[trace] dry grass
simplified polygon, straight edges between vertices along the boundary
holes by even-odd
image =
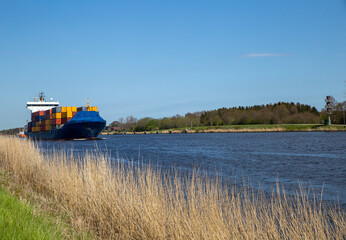
[[[94,156],[89,154],[83,159],[77,159],[57,152],[50,157],[43,157],[32,142],[8,137],[0,137],[0,167],[7,172],[16,184],[28,188],[44,197],[52,200],[58,208],[66,212],[74,225],[94,233],[96,238],[105,239],[345,239],[346,229],[345,212],[336,208],[322,207],[320,203],[308,199],[307,194],[304,190],[298,191],[292,199],[288,197],[278,188],[273,196],[269,197],[262,193],[253,193],[252,187],[224,189],[218,178],[210,179],[193,174],[188,178],[162,175],[161,171],[133,164],[111,163],[106,156]]]

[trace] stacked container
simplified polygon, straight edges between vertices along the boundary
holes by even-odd
[[[76,110],[79,112],[80,111],[98,111],[96,106],[85,106],[84,107],[80,107]]]
[[[33,112],[31,115],[31,122],[28,123],[28,132],[45,132],[49,131],[53,128],[58,128],[73,118],[77,112],[82,111],[97,111],[97,107],[93,106],[89,106],[85,107],[56,107],[49,110]]]

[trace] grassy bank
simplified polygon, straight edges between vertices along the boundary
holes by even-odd
[[[74,226],[93,233],[96,238],[105,239],[344,239],[346,232],[345,212],[334,207],[323,207],[317,199],[308,199],[308,194],[303,188],[292,197],[288,197],[279,186],[271,197],[261,192],[257,192],[249,186],[243,188],[231,187],[225,190],[219,178],[210,179],[196,173],[187,178],[179,176],[165,176],[161,171],[135,164],[111,163],[106,155],[89,155],[81,159],[59,153],[44,158],[35,147],[32,142],[8,137],[0,137],[0,168],[7,173],[12,182],[22,189],[23,194],[31,192],[49,200],[60,212],[65,212]]]
[[[185,131],[188,133],[221,133],[244,132],[290,132],[299,131],[303,132],[322,131],[346,131],[346,125],[335,125],[327,126],[319,124],[251,124],[249,125],[235,125],[213,126],[206,126],[187,128],[177,128],[162,130],[158,130],[142,132],[136,132],[136,134],[154,134],[158,133],[162,134],[177,133],[185,133]],[[103,134],[124,134],[123,132],[108,131],[104,131]],[[128,132],[126,134],[132,134],[135,132]]]
[[[24,186],[18,185],[14,185],[13,179],[9,179],[6,173],[0,169],[0,239],[81,239],[93,239],[86,232],[75,229],[61,214],[57,214],[56,209],[56,204],[52,205],[51,204],[47,205],[49,201],[41,195],[31,189],[29,191]]]
[[[33,207],[26,203],[22,202],[18,199],[2,188],[0,188],[0,239],[63,239],[63,228],[61,227],[59,222],[55,222],[52,218],[45,214],[41,214],[37,213]]]

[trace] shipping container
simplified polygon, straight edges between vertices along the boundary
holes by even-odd
[[[40,129],[40,131],[43,131],[44,133],[45,129],[45,126],[42,125]]]
[[[61,113],[61,107],[57,107],[52,109],[52,113]]]
[[[44,115],[44,111],[39,111],[39,116],[43,116]]]
[[[62,118],[61,120],[61,124],[64,124],[73,118]]]
[[[91,106],[87,108],[87,111],[97,111],[97,107],[93,106]]]
[[[66,111],[68,112],[63,112],[61,116],[63,118],[72,118],[74,116],[72,111]]]
[[[78,109],[77,107],[77,112],[84,111],[88,111],[88,108],[86,107],[79,107]]]
[[[57,125],[62,124],[61,119],[62,118],[55,118],[57,119],[52,119],[52,125]]]
[[[73,112],[77,112],[77,107],[71,107],[71,111]]]
[[[47,110],[45,111],[45,115],[50,115],[52,113],[52,109]]]
[[[60,119],[62,116],[61,112],[56,112],[58,113],[53,113],[52,118],[53,119]]]
[[[46,126],[45,129],[46,131],[50,131],[51,130],[51,126],[49,125],[50,126]]]
[[[31,114],[31,121],[36,121],[36,116],[38,116],[38,112],[35,112]]]
[[[46,126],[50,126],[51,124],[51,120],[45,120],[45,124]]]

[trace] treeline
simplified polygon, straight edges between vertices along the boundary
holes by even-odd
[[[257,105],[249,107],[243,107],[223,108],[216,110],[208,111],[201,115],[201,124],[205,126],[233,125],[252,124],[279,124],[290,123],[294,124],[299,123],[319,123],[320,121],[319,113],[316,108],[308,105],[297,103],[291,103],[280,102],[273,104],[261,105]]]
[[[278,102],[274,104],[260,105],[245,107],[222,108],[215,110],[190,113],[185,114],[185,116],[178,115],[157,119],[147,117],[138,120],[132,116],[127,117],[126,119],[122,118],[117,121],[112,122],[109,126],[110,130],[119,131],[148,131],[178,128],[187,128],[203,126],[241,125],[244,124],[289,124],[322,123],[326,117],[326,113],[323,109],[321,113],[313,106],[297,103]],[[332,123],[343,124],[343,117],[342,106],[345,106],[345,102],[341,103],[335,103],[333,108]]]
[[[0,135],[15,135],[19,133],[20,132],[24,131],[24,128],[14,128],[12,129],[2,130],[0,131]]]

